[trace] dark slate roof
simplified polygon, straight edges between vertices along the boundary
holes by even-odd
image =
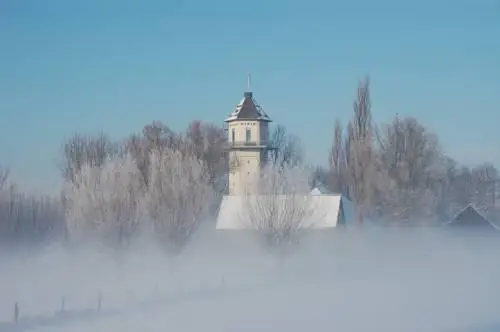
[[[271,122],[271,120],[268,116],[263,110],[256,102],[253,96],[252,92],[245,92],[243,98],[237,106],[235,110],[229,115],[225,122],[229,122],[237,120],[257,120]]]
[[[456,227],[490,228],[500,230],[499,226],[490,221],[485,217],[476,209],[471,205],[469,205],[460,212],[450,221],[445,225]]]

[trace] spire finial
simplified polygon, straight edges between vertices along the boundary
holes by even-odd
[[[247,91],[249,92],[253,91],[251,89],[251,75],[252,74],[248,73],[247,78]]]

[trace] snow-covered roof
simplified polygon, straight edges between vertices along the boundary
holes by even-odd
[[[280,206],[284,209],[290,204],[290,200],[297,200],[293,204],[304,204],[305,217],[301,224],[301,228],[306,228],[323,229],[335,227],[345,222],[349,223],[354,215],[350,202],[340,195],[312,195],[296,196],[278,195],[273,197],[264,195],[248,196],[238,196],[224,196],[221,203],[217,220],[216,229],[221,230],[237,230],[252,229],[252,224],[248,215],[248,208],[253,209],[259,206],[267,206],[267,204],[276,204]]]
[[[328,190],[325,186],[320,185],[311,190],[310,194],[313,195],[339,195]]]
[[[313,188],[315,189],[311,190],[310,194],[313,195],[319,195],[324,194],[317,188]]]
[[[245,92],[244,96],[238,104],[235,109],[224,121],[227,122],[238,120],[257,120],[270,122],[272,121],[269,117],[264,111],[257,103],[253,97],[252,92]]]

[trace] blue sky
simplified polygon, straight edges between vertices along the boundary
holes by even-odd
[[[373,116],[378,122],[389,121],[396,113],[414,116],[439,134],[443,146],[450,155],[465,163],[477,163],[487,159],[500,165],[500,132],[497,128],[500,118],[500,0],[453,1],[323,1],[265,0],[161,1],[90,0],[84,1],[50,0],[1,0],[0,6],[0,163],[8,166],[23,186],[53,191],[60,182],[55,166],[62,140],[75,132],[92,133],[104,131],[117,138],[141,130],[142,126],[157,119],[176,130],[182,130],[193,118],[220,123],[239,100],[246,86],[246,73],[252,72],[252,88],[257,99],[272,118],[302,138],[309,162],[325,164],[331,139],[334,120],[338,117],[345,121],[349,117],[358,79],[369,73],[372,81]]]

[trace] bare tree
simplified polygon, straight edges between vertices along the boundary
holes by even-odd
[[[494,165],[490,163],[484,163],[471,168],[464,166],[460,166],[455,162],[450,160],[446,175],[445,189],[446,188],[444,199],[449,216],[453,216],[467,205],[472,204],[483,213],[494,217],[497,213],[495,205],[496,197],[496,184],[498,181],[498,172]]]
[[[141,174],[143,181],[144,185],[147,186],[149,182],[150,155],[150,151],[148,151],[148,147],[146,141],[139,135],[133,134],[126,139],[124,143],[124,149],[125,153],[130,154],[133,158]]]
[[[168,127],[159,121],[153,121],[152,123],[147,125],[143,127],[142,135],[146,142],[149,151],[156,150],[170,149],[174,148],[178,148],[179,144],[179,135],[177,134]]]
[[[132,135],[125,141],[125,151],[132,154],[143,176],[145,184],[149,184],[150,159],[153,151],[156,153],[161,153],[166,150],[173,150],[178,151],[184,154],[194,155],[204,163],[207,167],[214,187],[218,187],[221,180],[227,173],[227,156],[224,152],[227,139],[223,129],[213,125],[199,121],[193,121],[188,127],[185,133],[176,133],[159,121],[153,121],[152,123],[144,126],[141,135]]]
[[[489,214],[494,210],[495,200],[495,185],[498,177],[497,170],[492,163],[484,163],[475,167],[471,170],[472,180],[474,184],[474,195],[473,199],[477,207],[478,207],[485,213]]]
[[[202,161],[192,154],[185,154],[178,150],[172,149],[167,149],[161,152],[154,150],[151,156],[150,183],[147,193],[147,205],[153,230],[169,251],[175,254],[179,252],[187,242],[199,223],[211,216],[215,207],[214,200],[216,196],[210,181],[209,171]]]
[[[308,172],[297,166],[284,168],[279,164],[270,163],[263,168],[260,174],[251,180],[252,185],[241,198],[242,202],[242,208],[241,215],[242,223],[262,235],[267,245],[272,248],[279,248],[291,244],[299,231],[312,227],[311,220],[314,210],[311,199]]]
[[[293,135],[289,134],[284,126],[278,125],[274,130],[271,135],[271,145],[275,148],[273,156],[273,163],[282,167],[293,167],[297,166],[301,164],[303,160],[303,149],[299,138]]]
[[[150,176],[150,157],[153,150],[160,152],[166,149],[177,149],[181,148],[181,137],[161,122],[159,121],[154,121],[151,123],[144,126],[141,134],[139,135],[134,134],[129,137],[124,144],[126,152],[132,155],[142,175],[145,186],[149,186]]]
[[[49,240],[61,235],[64,227],[64,220],[60,202],[54,198],[44,195],[36,195],[22,192],[18,190],[14,184],[12,184],[0,190],[0,237],[2,243],[13,242],[18,243],[23,243],[28,242],[32,244],[37,242]]]
[[[188,127],[185,138],[188,151],[194,153],[198,159],[202,160],[206,166],[210,176],[210,180],[217,192],[221,194],[225,192],[227,186],[228,156],[226,152],[227,136],[223,129],[219,127],[199,121],[193,121]]]
[[[111,140],[107,135],[101,133],[94,136],[87,136],[76,134],[69,138],[63,143],[62,158],[60,167],[63,178],[67,181],[74,181],[76,174],[79,172],[83,165],[89,165],[92,167],[100,167],[110,158],[117,155],[119,152],[119,145]]]
[[[348,167],[349,193],[350,198],[356,203],[357,217],[361,223],[369,209],[373,195],[373,186],[372,181],[374,169],[373,158],[373,133],[369,84],[369,78],[367,77],[358,85],[357,97],[353,104],[353,115],[351,120],[348,125],[346,141],[344,149]]]
[[[410,224],[423,224],[428,223],[435,219],[439,201],[437,195],[431,188],[423,187],[416,188],[406,187],[402,188],[398,186],[397,182],[386,173],[381,172],[377,174],[377,196],[376,205],[374,211],[385,223]]]
[[[435,217],[436,221],[441,222],[449,221],[452,216],[455,215],[455,211],[459,211],[457,209],[453,209],[453,194],[454,196],[453,184],[455,180],[455,176],[457,169],[457,162],[451,158],[443,154],[440,159],[441,170],[435,177],[435,178],[428,183],[436,198],[436,213]]]
[[[0,164],[0,191],[6,187],[8,182],[9,176],[9,172],[7,168],[3,168]]]
[[[64,197],[66,201],[66,211],[67,227],[70,237],[77,239],[96,236],[102,237],[114,247],[119,248],[129,243],[137,233],[144,211],[143,207],[144,187],[140,173],[133,158],[129,154],[122,157],[116,157],[104,163],[101,167],[84,164],[72,182],[68,181],[64,187]]]
[[[348,197],[349,193],[348,173],[348,168],[344,143],[344,139],[342,126],[340,120],[337,119],[334,128],[334,135],[329,161],[329,177],[328,186],[331,191],[343,194]]]
[[[385,136],[378,135],[378,140],[380,151],[380,156],[383,163],[388,166],[391,177],[395,179],[400,185],[414,188],[427,183],[429,179],[436,174],[432,172],[439,166],[441,159],[439,144],[436,135],[429,131],[415,119],[411,117],[402,118],[396,117],[393,121],[391,125],[385,127]]]
[[[322,187],[328,187],[330,180],[330,171],[327,169],[321,166],[317,166],[315,167],[311,167],[310,178],[310,187],[313,188],[321,186]]]
[[[378,150],[378,164],[379,178],[377,182],[379,194],[377,196],[386,202],[380,202],[382,210],[385,206],[386,211],[381,213],[386,215],[390,213],[397,219],[403,220],[418,219],[429,219],[436,215],[439,198],[439,191],[435,191],[437,183],[441,182],[446,172],[445,161],[440,152],[439,144],[435,135],[429,131],[415,119],[410,117],[402,118],[396,117],[390,125],[384,126],[382,130],[377,132]],[[392,189],[388,189],[389,183]]]

